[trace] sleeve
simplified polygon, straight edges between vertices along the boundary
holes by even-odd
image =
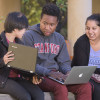
[[[60,42],[62,42],[62,45],[59,53],[57,57],[57,62],[59,66],[59,71],[63,73],[64,74],[66,74],[68,70],[69,72],[71,69],[71,61],[67,50],[67,46],[64,39]]]
[[[74,50],[73,54],[74,54],[71,65],[72,67],[75,66],[87,66],[88,64],[88,59],[89,61],[88,57],[88,53],[85,51],[88,50],[84,44],[83,45],[83,41],[77,40],[74,46]]]
[[[4,58],[0,58],[0,68],[1,68],[5,65],[3,59]]]
[[[31,31],[26,31],[22,38],[22,43],[23,41],[24,45],[34,47],[34,37],[31,35]]]
[[[48,76],[48,75],[51,70],[48,69],[39,65],[38,63],[36,66],[36,73],[43,76]]]
[[[4,67],[5,65],[3,58],[4,55],[2,47],[0,44],[0,68]]]
[[[77,62],[77,55],[79,58],[79,51],[81,51],[81,49],[79,48],[77,43],[75,43],[73,50],[73,57],[71,65],[73,68],[73,66],[77,66],[78,65]]]
[[[24,44],[24,45],[34,47],[34,37],[29,33],[31,32],[26,32],[23,36],[22,40]],[[49,69],[45,68],[44,67],[39,65],[38,63],[36,66],[36,73],[40,75],[47,76],[50,71]]]

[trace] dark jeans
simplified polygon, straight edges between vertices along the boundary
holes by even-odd
[[[30,82],[26,80],[20,79],[15,80],[11,79],[8,79],[6,84],[4,88],[0,88],[0,93],[9,94],[15,98],[19,100],[44,100],[44,95],[42,91],[38,86],[33,84]]]
[[[92,100],[100,100],[100,83],[98,83],[92,80],[90,80],[90,81],[93,86],[93,87]]]
[[[68,86],[64,85],[63,85],[52,80],[45,77],[44,79],[45,79],[43,82],[39,84],[40,88],[44,91],[48,92],[52,92],[54,95],[54,100],[68,100],[68,91],[74,93],[76,96],[75,95],[76,99],[77,100],[92,100],[91,87],[90,83],[85,84],[73,85],[66,85]]]

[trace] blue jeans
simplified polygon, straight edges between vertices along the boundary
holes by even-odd
[[[13,79],[15,80],[11,79],[8,79],[4,88],[0,88],[0,93],[7,94],[9,94],[13,97],[19,100],[44,100],[44,95],[42,91],[38,86],[33,84],[29,81],[21,79]]]

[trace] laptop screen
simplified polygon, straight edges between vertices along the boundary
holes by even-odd
[[[8,63],[8,67],[14,68],[17,69],[24,71],[31,72],[29,73],[34,73],[35,72],[35,68],[36,64],[37,56],[38,51],[37,48],[29,47],[30,46],[25,46],[20,44],[14,43],[9,43],[9,46],[8,51],[12,51],[14,54],[15,59],[12,61]]]

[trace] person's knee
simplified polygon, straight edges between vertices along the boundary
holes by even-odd
[[[18,100],[31,100],[31,98],[30,94],[26,93],[24,94],[19,97],[18,96]]]
[[[80,91],[83,92],[90,94],[89,93],[91,94],[92,90],[92,87],[90,83],[86,83],[86,84],[81,85]]]
[[[44,92],[40,91],[38,93],[34,95],[33,93],[32,97],[33,99],[31,100],[35,99],[33,100],[44,100]]]
[[[68,91],[66,86],[61,84],[59,84],[55,86],[54,91],[58,91],[58,92],[62,93],[66,94],[64,93],[68,94]]]
[[[91,91],[92,89],[92,87],[90,83],[88,83],[84,85],[84,89],[88,91]]]

